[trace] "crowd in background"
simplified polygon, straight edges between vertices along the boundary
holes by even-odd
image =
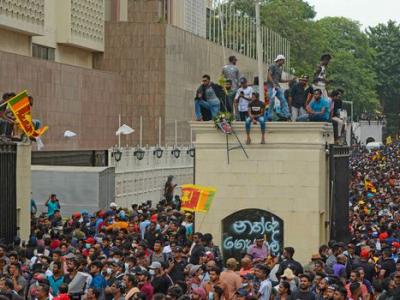
[[[400,151],[399,142],[395,141],[381,149],[370,151],[358,146],[353,149],[350,165],[351,174],[349,208],[350,212],[349,239],[345,241],[332,241],[316,250],[305,265],[296,260],[295,245],[287,245],[279,257],[271,255],[264,236],[257,237],[240,260],[222,256],[220,247],[214,244],[212,234],[194,231],[194,214],[180,210],[180,196],[174,196],[175,185],[172,178],[168,178],[165,188],[164,199],[155,205],[150,201],[127,208],[122,208],[112,202],[108,208],[93,212],[79,211],[66,218],[62,216],[62,201],[53,193],[45,203],[46,212],[39,213],[36,205],[32,205],[32,232],[29,240],[22,242],[17,237],[12,245],[0,245],[0,299],[141,299],[145,300],[178,299],[212,300],[229,299],[295,300],[299,299],[358,300],[391,300],[400,299],[400,210]]]
[[[283,79],[283,67],[285,60],[284,55],[278,55],[268,69],[266,82],[263,84],[264,88],[265,99],[260,99],[258,77],[255,77],[253,83],[249,83],[248,79],[242,76],[237,65],[237,59],[234,55],[229,57],[229,63],[222,68],[222,77],[219,84],[212,82],[209,75],[203,75],[202,83],[196,91],[195,102],[195,116],[198,121],[211,119],[217,117],[220,112],[228,112],[234,115],[236,120],[246,122],[247,144],[251,144],[250,133],[251,125],[259,123],[262,134],[261,143],[265,143],[265,122],[272,121],[301,121],[332,122],[334,127],[335,142],[344,143],[346,116],[343,112],[343,106],[342,97],[344,93],[343,89],[332,90],[328,93],[327,86],[330,82],[327,78],[327,68],[331,58],[331,54],[323,54],[311,80],[308,75],[303,75],[297,79],[287,80]],[[285,90],[280,84],[288,82],[289,88]]]

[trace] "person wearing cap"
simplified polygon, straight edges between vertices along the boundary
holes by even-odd
[[[235,113],[239,120],[244,122],[248,116],[248,106],[252,99],[251,99],[253,91],[252,87],[248,85],[248,81],[245,77],[241,77],[240,80],[240,87],[237,91],[234,101]]]
[[[308,84],[309,78],[307,75],[302,75],[299,80],[290,90],[289,96],[288,101],[289,99],[289,105],[291,112],[292,121],[294,122],[298,120],[296,119],[301,116],[306,114],[306,110],[305,110],[307,102],[312,98],[313,88]]]
[[[150,273],[153,277],[151,283],[154,289],[154,293],[161,293],[166,294],[169,288],[173,284],[172,280],[169,275],[165,272],[163,264],[155,261],[149,266],[150,272]]]
[[[321,55],[320,63],[316,69],[315,74],[314,72],[313,88],[315,89],[319,89],[322,91],[322,95],[326,98],[328,97],[326,86],[329,82],[327,79],[327,67],[331,59],[331,55],[328,53]]]
[[[237,62],[237,58],[236,57],[232,55],[233,56],[229,56],[228,60],[229,60],[228,64],[223,67],[222,71],[222,75],[226,80],[230,80],[232,85],[232,88],[235,90],[239,88],[239,81],[240,73],[238,67],[236,66]]]
[[[361,249],[359,261],[355,263],[353,267],[356,269],[361,268],[363,269],[365,274],[365,278],[371,282],[373,281],[373,279],[376,275],[375,266],[374,264],[369,262],[370,256],[370,252],[369,248],[365,247],[366,248]]]
[[[297,284],[296,277],[292,270],[293,269],[288,268],[286,269],[285,269],[283,274],[282,275],[280,279],[281,282],[284,281],[288,282],[290,286],[292,292],[298,291],[297,290]]]
[[[251,100],[251,101],[248,105],[248,117],[246,118],[245,125],[247,137],[246,143],[247,145],[251,144],[250,132],[252,123],[253,124],[257,124],[257,121],[260,125],[261,133],[261,144],[265,144],[265,130],[266,128],[265,121],[264,117],[265,105],[262,101],[259,100],[259,94],[257,93],[252,93]]]
[[[169,265],[167,271],[173,282],[176,283],[179,281],[184,281],[185,279],[184,271],[187,265],[187,261],[183,256],[183,251],[182,247],[178,246],[177,246],[173,248],[172,258],[171,256],[169,260]]]
[[[205,74],[202,78],[202,83],[197,90],[195,100],[195,115],[197,121],[201,121],[204,119],[202,113],[202,108],[209,112],[211,114],[211,118],[215,118],[220,111],[221,100],[224,95],[223,88],[215,83],[211,82],[211,79],[209,75]]]
[[[289,81],[285,80],[282,80],[283,65],[285,62],[285,56],[280,54],[275,58],[274,63],[269,66],[268,70],[267,81],[268,91],[269,105],[268,116],[268,120],[272,120],[272,118],[274,111],[274,96],[278,99],[280,103],[281,112],[279,117],[285,119],[289,119],[290,115],[288,104],[286,99],[284,95],[284,90],[281,88],[280,83],[285,83]]]

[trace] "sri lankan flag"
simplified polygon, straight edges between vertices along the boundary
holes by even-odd
[[[376,193],[377,191],[375,187],[370,180],[366,179],[365,178],[364,185],[365,191],[369,191],[368,190],[373,193]]]
[[[42,135],[48,130],[47,126],[35,130],[34,126],[32,122],[32,118],[30,108],[30,104],[28,96],[26,91],[23,91],[8,101],[8,107],[13,113],[17,122],[20,127],[28,137],[38,138]]]
[[[181,186],[182,195],[181,200],[181,208],[186,211],[203,212],[207,212],[209,209],[216,192],[215,188],[199,186],[199,185],[188,184]]]

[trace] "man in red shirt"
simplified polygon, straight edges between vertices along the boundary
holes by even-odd
[[[154,292],[154,289],[150,282],[151,275],[150,274],[148,271],[142,271],[138,273],[137,272],[138,286],[139,288],[141,293],[145,294],[147,300],[152,300]]]

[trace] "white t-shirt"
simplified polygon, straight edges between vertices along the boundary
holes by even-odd
[[[238,108],[239,112],[244,112],[248,111],[248,105],[251,101],[251,98],[253,91],[252,87],[248,86],[247,88],[239,88],[236,94],[235,99],[238,99],[239,103],[238,104]],[[240,96],[240,93],[243,92],[244,96],[245,97],[249,99],[250,100],[247,100]]]
[[[258,293],[260,295],[259,299],[262,300],[269,300],[271,295],[272,289],[272,284],[270,280],[269,279],[265,279],[267,280],[262,281],[259,288]]]

